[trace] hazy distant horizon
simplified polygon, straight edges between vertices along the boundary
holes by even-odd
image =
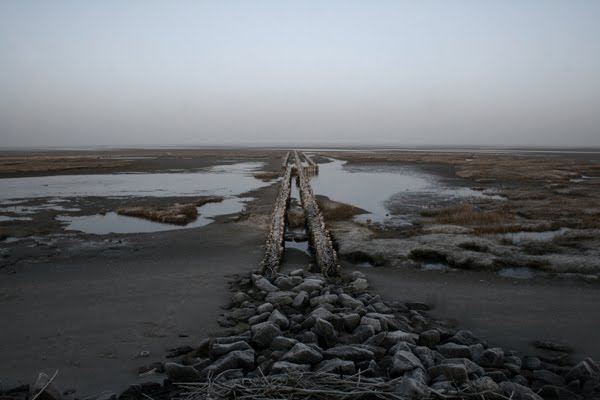
[[[249,145],[310,146],[402,146],[600,147],[600,50],[600,2],[550,0],[542,2],[500,1],[423,1],[419,2],[316,0],[199,1],[115,0],[96,2],[19,0],[0,2],[0,147],[160,146],[176,143],[180,146]]]
[[[517,146],[487,145],[483,146],[473,145],[406,145],[384,144],[375,145],[328,143],[302,143],[295,145],[269,142],[261,144],[257,143],[205,144],[163,144],[97,145],[75,146],[0,146],[0,152],[18,152],[39,151],[43,152],[64,151],[97,151],[172,150],[215,149],[285,149],[310,150],[314,149],[323,150],[333,150],[368,151],[387,150],[429,152],[492,152],[496,151],[522,153],[532,152],[549,153],[579,153],[600,154],[600,146]]]

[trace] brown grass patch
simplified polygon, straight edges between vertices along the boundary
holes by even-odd
[[[356,215],[360,214],[365,213],[365,211],[357,207],[344,203],[333,201],[325,196],[316,196],[316,200],[319,207],[325,219],[330,221],[343,220],[348,219]]]
[[[478,233],[502,233],[520,231],[524,230],[523,226],[513,223],[514,219],[514,215],[505,207],[494,209],[485,210],[476,208],[471,204],[466,203],[455,206],[443,208],[435,210],[424,210],[420,215],[435,218],[436,222],[442,224],[463,226],[472,228]]]
[[[305,214],[303,209],[298,207],[290,208],[287,212],[288,227],[293,228],[297,228],[305,226],[306,221],[305,220]]]
[[[223,201],[225,197],[219,196],[205,196],[198,200],[194,203],[197,207],[200,207],[206,204],[211,203],[219,203]]]
[[[324,218],[328,220],[342,220],[350,218],[355,215],[360,213],[357,208],[351,205],[347,204],[341,204],[334,208],[330,208],[323,211]]]
[[[254,174],[254,177],[263,181],[267,182],[280,177],[281,176],[280,172],[266,171],[262,171]]]
[[[180,225],[184,225],[196,219],[198,214],[197,209],[195,204],[177,204],[171,207],[162,208],[154,207],[136,207],[120,208],[117,210],[117,214],[147,219],[158,222]]]

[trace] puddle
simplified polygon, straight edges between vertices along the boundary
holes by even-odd
[[[35,214],[40,211],[47,210],[61,211],[70,212],[77,212],[81,210],[79,208],[71,207],[65,207],[60,205],[55,202],[51,203],[49,202],[48,204],[32,206],[19,206],[21,205],[5,207],[0,208],[0,213],[10,213],[22,215],[26,215]]]
[[[450,270],[450,266],[448,264],[442,263],[430,262],[426,262],[422,264],[422,268],[423,270],[434,271],[446,271]]]
[[[102,235],[112,233],[144,233],[195,228],[205,226],[213,222],[215,217],[222,215],[237,213],[243,210],[246,203],[253,198],[228,198],[219,203],[209,203],[197,208],[200,214],[196,220],[184,226],[167,224],[147,220],[139,218],[119,215],[113,211],[104,215],[78,216],[58,216],[57,220],[61,221],[66,223],[65,230],[74,230],[86,233]]]
[[[417,168],[409,166],[380,164],[356,165],[348,166],[346,161],[331,158],[332,162],[319,165],[319,175],[312,178],[311,183],[315,194],[324,195],[335,201],[345,202],[366,210],[370,213],[356,216],[355,220],[379,223],[390,223],[396,225],[405,225],[411,223],[400,215],[392,215],[390,209],[394,209],[396,204],[401,204],[403,209],[421,209],[424,204],[430,203],[432,199],[443,200],[472,197],[485,198],[499,198],[464,187],[449,187],[434,175],[428,174]]]
[[[309,247],[309,241],[285,241],[284,244],[285,249],[295,249],[301,251],[310,256],[311,255]]]
[[[25,202],[27,200],[3,200],[5,201],[0,201],[0,205],[2,206],[13,205],[21,204]]]
[[[531,279],[535,277],[536,273],[535,271],[528,267],[509,267],[501,269],[497,272],[499,276],[507,278],[520,279]]]
[[[521,232],[509,233],[501,235],[504,238],[509,239],[515,244],[524,242],[529,241],[550,241],[557,237],[565,234],[571,230],[568,228],[563,228],[553,231],[533,232],[529,232],[523,231]]]
[[[264,162],[247,162],[228,165],[219,165],[200,171],[181,173],[160,173],[77,175],[62,175],[41,177],[8,178],[0,179],[0,200],[5,205],[7,200],[18,199],[27,199],[43,197],[82,197],[89,196],[110,197],[143,196],[166,197],[200,196],[205,195],[233,196],[270,185],[253,177],[253,173],[264,166]]]
[[[31,221],[32,219],[33,218],[27,217],[13,217],[0,215],[0,222],[7,221]]]
[[[301,206],[301,199],[298,186],[296,184],[296,179],[294,178],[290,186],[291,187],[290,198],[290,207],[295,206]]]
[[[354,267],[363,268],[373,268],[374,266],[370,262],[366,261],[360,261],[362,262],[352,263],[353,268]]]
[[[158,158],[155,156],[109,156],[105,157],[101,157],[101,159],[116,160],[139,160],[154,159]]]

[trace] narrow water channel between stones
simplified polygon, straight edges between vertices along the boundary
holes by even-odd
[[[280,269],[281,272],[288,272],[295,269],[302,268],[306,268],[307,265],[315,263],[314,254],[310,244],[309,235],[308,230],[306,226],[298,227],[291,227],[286,217],[286,223],[284,247],[284,254]],[[292,180],[290,196],[290,200],[288,206],[288,212],[291,208],[302,207],[301,199],[297,182],[297,177],[293,176]]]

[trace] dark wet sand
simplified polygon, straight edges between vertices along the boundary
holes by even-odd
[[[455,321],[458,328],[467,329],[486,339],[491,344],[529,354],[539,352],[529,343],[534,340],[550,340],[568,344],[575,348],[574,359],[589,356],[600,360],[600,343],[598,333],[600,329],[600,285],[571,280],[537,278],[530,280],[520,280],[501,278],[489,273],[460,271],[449,273],[413,270],[385,267],[359,269],[367,274],[373,291],[390,301],[394,300],[407,301],[411,300],[426,302],[433,305],[432,316]]]
[[[249,225],[215,223],[202,228],[136,236],[132,239],[131,248],[140,248],[136,251],[127,250],[117,255],[88,258],[74,258],[68,261],[19,265],[15,274],[0,273],[0,313],[3,322],[0,331],[0,375],[3,387],[10,387],[21,379],[28,383],[34,381],[39,371],[50,373],[60,370],[56,381],[61,389],[76,388],[80,398],[105,390],[117,391],[136,381],[136,367],[164,359],[166,348],[196,343],[218,329],[217,318],[229,297],[226,274],[249,272],[256,268],[261,258],[265,232]],[[143,359],[131,359],[142,351],[150,351],[151,355]],[[179,338],[178,334],[187,334],[190,338]]]

